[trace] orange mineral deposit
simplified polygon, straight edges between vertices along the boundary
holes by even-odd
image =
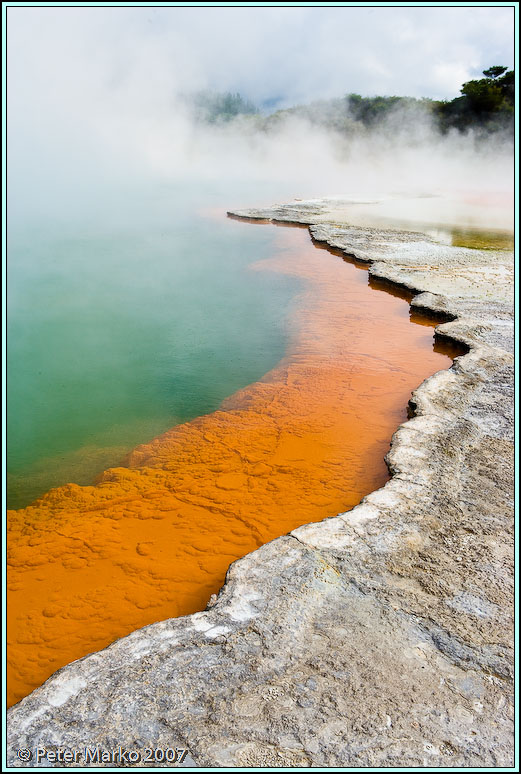
[[[63,665],[152,622],[204,609],[211,594],[219,590],[230,562],[302,524],[322,519],[354,507],[364,495],[383,485],[388,476],[384,460],[393,432],[404,419],[411,391],[429,375],[451,364],[447,354],[433,347],[433,324],[421,318],[411,322],[408,303],[401,297],[369,285],[368,272],[313,244],[306,229],[278,228],[276,257],[251,266],[252,271],[273,271],[300,277],[303,287],[290,318],[290,342],[286,357],[265,377],[228,398],[218,411],[173,428],[152,442],[135,449],[121,467],[110,469],[92,486],[67,485],[52,490],[26,508],[8,513],[8,659],[9,705],[21,699]]]

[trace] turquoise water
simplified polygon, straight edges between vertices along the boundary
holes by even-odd
[[[9,228],[7,275],[8,321],[7,370],[8,507],[22,507],[51,487],[70,482],[88,484],[105,468],[117,464],[129,450],[176,424],[214,410],[225,397],[263,375],[285,354],[288,308],[298,289],[296,281],[267,271],[250,271],[249,265],[272,255],[275,235],[272,229],[258,228],[226,218],[225,207],[215,207],[215,199],[166,188],[125,196],[117,204],[106,202],[88,213],[37,222],[21,218]],[[213,208],[210,215],[200,211],[201,206]]]

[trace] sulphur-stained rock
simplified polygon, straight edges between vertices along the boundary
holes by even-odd
[[[438,244],[423,234],[351,226],[330,215],[331,202],[320,200],[261,210],[235,212],[239,216],[309,223],[312,236],[369,263],[370,275],[417,292],[411,305],[440,315],[438,335],[462,341],[470,350],[450,367],[427,380],[411,395],[411,419],[395,432],[387,461],[393,478],[351,511],[299,528],[232,564],[222,591],[205,612],[150,625],[64,668],[8,712],[8,761],[13,766],[361,767],[505,767],[513,765],[513,388],[512,255],[506,251],[474,250]],[[223,478],[224,493],[241,483]]]

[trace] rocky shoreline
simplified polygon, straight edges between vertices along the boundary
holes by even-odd
[[[387,461],[393,478],[351,511],[299,528],[233,563],[218,598],[203,612],[150,625],[60,670],[8,712],[8,763],[13,766],[172,766],[169,760],[145,759],[147,749],[188,749],[181,766],[248,767],[513,766],[513,257],[510,252],[452,247],[438,243],[422,233],[346,225],[330,200],[315,200],[263,210],[237,210],[232,216],[309,225],[311,237],[368,264],[370,276],[408,289],[415,294],[410,305],[451,321],[438,325],[437,335],[454,339],[469,348],[449,370],[436,373],[412,393],[411,419],[395,432]],[[140,760],[84,760],[85,749],[139,751]],[[81,750],[74,763],[35,756],[36,748]],[[15,755],[21,747],[33,752],[30,764]]]

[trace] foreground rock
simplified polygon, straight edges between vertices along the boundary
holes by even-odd
[[[418,291],[411,304],[453,319],[440,325],[437,334],[454,338],[470,348],[450,370],[438,373],[416,390],[410,403],[416,416],[397,430],[387,461],[394,478],[352,511],[296,530],[233,564],[218,599],[203,613],[151,625],[61,670],[9,712],[8,756],[10,765],[63,766],[35,748],[79,750],[75,765],[172,766],[169,761],[145,760],[146,748],[189,750],[181,765],[237,767],[513,766],[512,652],[513,648],[513,388],[512,255],[506,252],[455,248],[436,244],[423,234],[352,227],[328,221],[331,204],[322,200],[235,215],[309,224],[312,236],[369,263],[371,276]],[[85,760],[85,747],[107,751],[122,749],[123,758]],[[28,748],[34,756],[29,764],[15,756],[19,748]],[[138,751],[141,760],[127,761],[124,751]]]

